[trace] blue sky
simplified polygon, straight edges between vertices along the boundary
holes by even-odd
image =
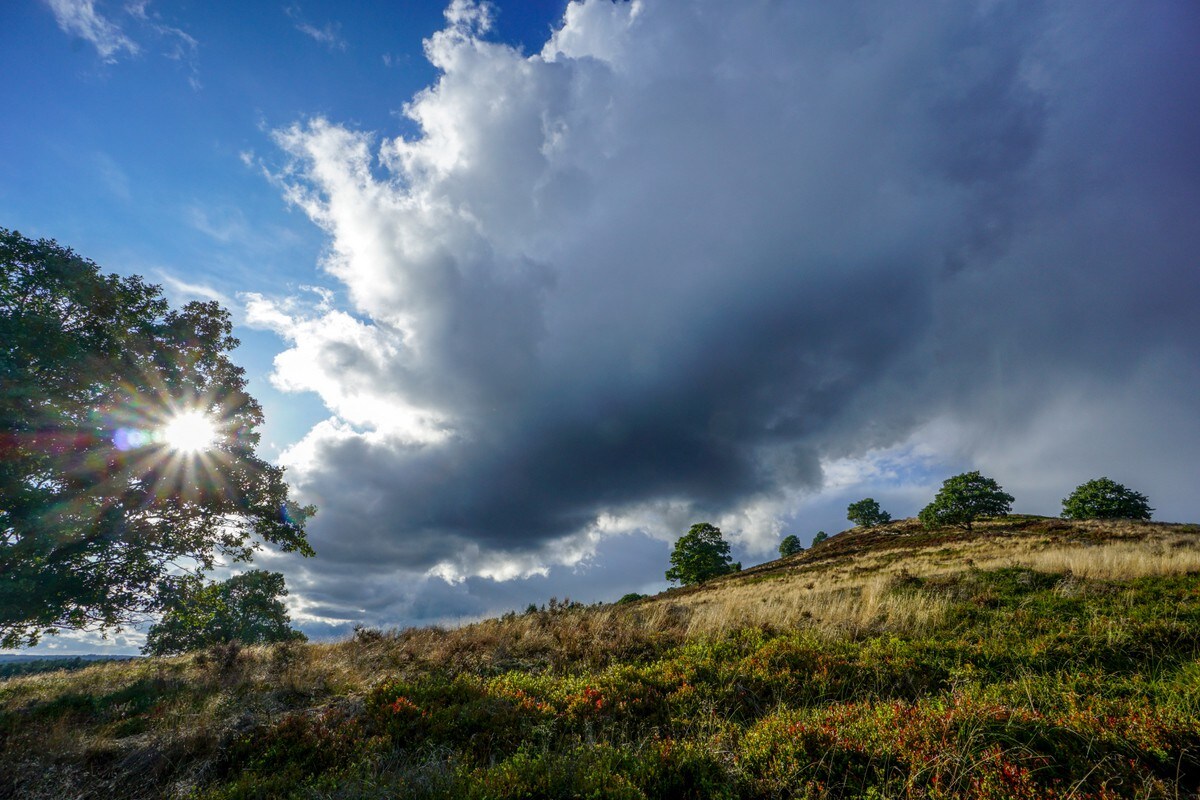
[[[1116,7],[1057,0],[1040,3],[588,1],[249,4],[19,0],[0,8],[0,101],[0,225],[67,244],[107,268],[160,281],[173,301],[215,296],[233,311],[243,346],[235,353],[267,413],[264,454],[285,465],[298,497],[321,507],[309,530],[318,557],[305,561],[264,553],[261,564],[287,573],[294,616],[312,636],[344,634],[354,622],[385,626],[467,619],[568,595],[584,602],[661,588],[671,541],[700,519],[720,524],[745,564],[770,559],[782,535],[842,530],[847,502],[874,495],[895,516],[913,516],[951,473],[981,468],[1017,497],[1016,511],[1054,515],[1074,485],[1104,474],[1148,494],[1160,520],[1195,520],[1199,449],[1200,207],[1200,9],[1182,0]],[[59,649],[136,648],[136,633],[106,643],[62,639]]]
[[[443,26],[444,2],[360,3],[349,16],[342,3],[249,3],[234,14],[207,3],[63,3],[64,8],[89,7],[114,30],[91,41],[76,30],[63,30],[50,3],[22,0],[0,8],[0,67],[10,79],[0,90],[6,112],[0,136],[0,214],[6,226],[33,237],[55,238],[113,271],[143,275],[166,286],[176,299],[194,299],[182,284],[213,290],[230,299],[243,290],[275,293],[320,281],[318,262],[324,240],[319,231],[286,204],[252,158],[276,158],[270,130],[319,114],[371,130],[416,133],[400,109],[437,75],[422,53],[422,40]],[[255,395],[267,405],[272,456],[321,418],[323,407],[313,396],[279,396],[264,379],[280,343],[275,335],[242,327],[238,361],[249,370]],[[496,16],[496,34],[517,45],[536,50],[562,15],[566,0],[520,3]],[[122,41],[131,42],[104,56],[104,49]]]

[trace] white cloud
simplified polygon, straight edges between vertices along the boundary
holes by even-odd
[[[124,51],[133,56],[140,52],[139,46],[117,25],[96,10],[94,0],[44,0],[53,13],[60,28],[63,32],[87,41],[95,47],[102,60],[108,63],[115,63],[119,54]]]
[[[243,213],[237,207],[208,208],[198,204],[187,206],[184,212],[188,223],[197,230],[223,244],[245,239],[250,232]]]
[[[494,6],[489,2],[475,2],[475,0],[452,0],[443,13],[451,29],[455,29],[468,36],[474,35],[479,36],[488,32],[492,27],[494,20]]]
[[[94,157],[95,170],[100,180],[114,197],[122,201],[129,201],[132,197],[131,183],[127,173],[108,153],[97,153]]]
[[[352,425],[400,437],[406,443],[424,443],[441,439],[444,434],[437,412],[405,404],[394,392],[395,381],[404,379],[398,372],[401,352],[406,349],[402,336],[379,325],[368,325],[346,313],[329,309],[331,295],[319,289],[320,301],[306,308],[295,301],[275,302],[252,292],[243,296],[247,325],[270,329],[294,345],[276,357],[271,382],[283,392],[316,392],[332,412]],[[303,441],[294,452],[303,451],[306,446]],[[342,430],[337,428],[336,436],[342,437]]]
[[[331,50],[345,51],[349,45],[340,33],[341,27],[340,23],[329,22],[319,27],[305,20],[299,8],[294,6],[285,8],[286,15],[292,19],[295,29]]]
[[[441,576],[482,592],[488,580],[554,581],[625,542],[667,542],[700,518],[718,522],[746,553],[768,553],[798,514],[856,490],[913,506],[937,465],[977,462],[1033,496],[1032,474],[1064,478],[1097,456],[1084,442],[1097,429],[1143,431],[1148,397],[1161,420],[1191,409],[1197,377],[1195,248],[1196,156],[1172,110],[1200,100],[1195,85],[1160,81],[1191,46],[1186,27],[1114,8],[1101,14],[1064,2],[1022,15],[1003,5],[850,5],[574,2],[542,52],[530,56],[490,40],[491,7],[455,0],[425,51],[442,75],[404,107],[421,136],[389,139],[316,118],[275,134],[290,163],[273,176],[331,240],[324,270],[348,292],[345,309],[249,298],[248,316],[291,343],[276,360],[273,382],[283,390],[318,392],[333,415],[289,452],[290,478],[323,509],[312,525],[319,558],[305,568],[305,586],[338,608],[336,581],[355,568],[382,594],[369,607],[418,614],[434,583],[389,606],[384,585],[398,576]],[[1200,434],[1181,417],[1177,437],[1109,437],[1111,454],[1141,448],[1128,462],[1186,472]],[[1031,447],[1069,419],[1078,427],[1059,450]],[[1111,400],[1096,390],[1138,374],[1139,390]],[[1176,481],[1170,504],[1190,503]]]
[[[158,276],[165,286],[167,294],[175,305],[193,300],[201,300],[216,301],[225,307],[229,307],[232,301],[230,297],[217,289],[205,284],[186,281],[164,270],[158,270]]]
[[[135,12],[130,11],[158,41],[165,48],[161,54],[167,59],[178,62],[188,70],[188,82],[192,89],[198,91],[204,87],[200,79],[199,58],[199,41],[181,28],[162,23],[156,15],[148,16],[144,8],[145,4],[140,4]]]
[[[189,83],[195,91],[203,88],[199,76],[199,42],[183,29],[167,23],[152,9],[150,0],[138,0],[126,3],[122,9],[136,30],[131,32],[97,10],[95,0],[43,0],[52,11],[61,30],[93,45],[104,64],[115,64],[122,52],[135,57],[153,44],[163,47],[161,56],[180,63],[187,70]]]

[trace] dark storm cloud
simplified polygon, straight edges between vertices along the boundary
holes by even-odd
[[[1200,85],[1193,45],[1200,28],[1194,5],[1167,2],[1127,8],[1074,4],[700,3],[574,3],[543,53],[529,57],[488,41],[479,16],[459,2],[451,24],[426,47],[443,78],[406,107],[424,137],[382,142],[320,119],[280,133],[290,197],[330,233],[328,269],[349,291],[352,313],[251,300],[251,317],[287,336],[294,346],[277,360],[276,381],[286,389],[319,391],[335,416],[290,451],[291,477],[322,510],[312,530],[320,558],[305,567],[304,592],[330,620],[355,609],[476,612],[500,595],[485,588],[397,589],[390,576],[429,573],[468,582],[561,571],[632,529],[667,537],[701,516],[722,520],[750,552],[769,552],[799,496],[820,489],[827,464],[899,444],[922,430],[952,431],[936,443],[947,458],[1008,465],[1031,487],[1045,474],[1103,467],[1098,451],[1127,457],[1145,446],[1131,433],[1150,402],[1185,437],[1155,455],[1168,469],[1188,469],[1198,432],[1191,420],[1200,357],[1196,255],[1200,241]],[[1052,422],[1065,409],[1103,428],[1066,433]],[[1056,456],[1023,463],[1016,452],[1061,439]]]

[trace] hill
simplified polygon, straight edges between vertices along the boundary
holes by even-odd
[[[1200,787],[1200,526],[1012,517],[963,530],[924,531],[914,520],[840,534],[805,552],[710,582],[622,605],[581,606],[567,601],[454,629],[362,630],[344,643],[224,648],[176,658],[100,664],[81,670],[15,678],[0,683],[0,795],[5,797],[612,798],[873,797],[1082,798],[1194,796]]]

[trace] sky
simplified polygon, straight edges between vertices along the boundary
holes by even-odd
[[[296,497],[321,509],[308,526],[314,559],[263,552],[257,565],[286,573],[294,621],[313,638],[345,635],[355,623],[384,627],[461,622],[563,597],[590,602],[663,589],[671,543],[697,521],[717,523],[745,565],[772,559],[782,537],[844,530],[846,504],[870,495],[895,517],[914,516],[949,475],[978,468],[1015,496],[1014,511],[1054,516],[1074,486],[1103,474],[1147,494],[1160,521],[1196,521],[1200,442],[1200,7],[1188,0],[1137,3],[698,0],[207,4],[191,1],[16,0],[1,7],[0,225],[69,245],[106,269],[158,281],[172,302],[217,298],[233,313],[242,346],[235,353],[267,415],[262,454],[285,466]],[[63,652],[137,649],[136,629],[106,639],[62,636],[44,646]]]

